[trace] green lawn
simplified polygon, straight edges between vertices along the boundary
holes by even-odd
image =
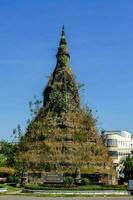
[[[56,186],[56,188],[53,184],[53,186],[39,185],[32,185],[34,184],[25,186],[25,189],[42,190],[52,190],[50,191],[54,190],[61,191],[59,190],[66,191],[64,190],[71,191],[76,191],[80,190],[79,191],[98,190],[127,190],[127,186],[120,185],[114,186],[108,186],[94,185],[78,186],[73,186],[69,187],[65,186]],[[0,184],[0,188],[7,188],[7,192],[4,193],[7,194],[20,194],[21,196],[21,188],[17,187],[13,187],[7,184]]]
[[[7,192],[10,192],[8,193],[13,192],[17,192],[21,190],[19,187],[14,187],[7,184],[0,184],[0,188],[7,188]]]
[[[41,190],[81,190],[85,191],[86,190],[127,190],[127,186],[122,185],[110,186],[94,185],[78,186],[68,186],[70,187],[64,186],[54,186],[38,185],[28,185],[24,187],[26,188],[24,189],[28,189]]]
[[[95,185],[79,186],[65,187],[57,186],[59,187],[51,186],[53,187],[42,185],[29,185],[24,188],[38,190],[48,190],[52,192],[52,190],[63,191],[77,191],[77,193],[79,189],[79,191],[100,190],[125,190],[127,189],[126,186],[105,186]],[[0,188],[7,188],[7,192],[5,192],[4,195],[12,195],[29,196],[52,197],[79,197],[83,196],[84,197],[90,197],[94,195],[80,194],[49,194],[39,194],[25,193],[21,193],[21,189],[23,188],[9,186],[8,184],[0,184]],[[108,196],[122,196],[120,195],[105,195]],[[103,196],[101,195],[95,195],[98,196]],[[1,193],[2,194],[3,196],[3,193]]]

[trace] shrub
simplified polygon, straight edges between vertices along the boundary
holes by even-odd
[[[6,173],[7,176],[12,175],[16,172],[15,171],[13,168],[5,167],[0,167],[0,174],[3,175],[4,174],[5,175]]]
[[[74,181],[74,178],[70,176],[66,177],[64,179],[64,184],[69,185],[73,185]]]
[[[83,178],[82,181],[82,185],[89,185],[90,181],[89,179],[85,178]]]
[[[9,183],[13,183],[16,184],[20,183],[20,178],[17,176],[9,176],[8,179]]]

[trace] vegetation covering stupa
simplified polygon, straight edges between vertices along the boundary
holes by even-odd
[[[26,134],[21,141],[21,152],[20,159],[24,164],[26,168],[31,170],[48,171],[55,171],[73,173],[76,168],[80,168],[82,173],[106,172],[111,174],[113,172],[112,167],[112,163],[108,155],[106,148],[103,144],[97,132],[96,125],[96,121],[93,117],[90,109],[85,109],[81,108],[78,87],[76,83],[75,79],[69,66],[69,62],[70,56],[68,51],[66,39],[64,29],[63,27],[59,46],[57,54],[57,63],[55,68],[52,74],[49,79],[48,83],[44,91],[43,95],[44,99],[42,108],[39,111],[36,116],[31,122],[27,129],[27,133]]]

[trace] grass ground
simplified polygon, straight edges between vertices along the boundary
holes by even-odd
[[[77,190],[75,191],[80,190],[80,191],[95,190],[127,190],[127,186],[123,185],[110,186],[94,185],[77,186],[58,186],[58,185],[56,186],[52,185],[54,186],[40,185],[28,185],[24,188],[26,189],[41,190],[73,190],[71,191]]]
[[[119,194],[113,195],[104,195],[101,193],[100,195],[96,194],[95,195],[87,194],[78,194],[74,193],[68,194],[52,194],[52,190],[56,190],[57,192],[61,190],[62,190],[62,192],[67,190],[67,191],[69,190],[70,192],[73,191],[77,192],[80,191],[86,192],[90,190],[108,190],[106,189],[113,190],[126,190],[126,186],[106,186],[94,185],[80,186],[76,187],[62,188],[58,188],[45,186],[39,185],[41,186],[35,185],[31,185],[27,186],[27,188],[32,189],[38,189],[39,191],[40,187],[42,191],[43,190],[45,189],[47,193],[47,190],[49,190],[47,194],[39,194],[25,193],[21,193],[22,189],[18,187],[14,187],[10,186],[7,184],[0,184],[0,188],[7,188],[7,192],[4,193],[4,195],[13,195],[26,196],[43,197],[95,197],[93,196],[98,197],[98,196],[103,197],[107,196],[108,197],[124,197],[124,195],[117,195]],[[0,194],[3,195],[3,193]],[[51,195],[50,193],[51,190]]]
[[[7,192],[6,193],[16,194],[17,193],[21,191],[22,189],[18,187],[14,187],[7,184],[0,184],[0,188],[7,188]]]

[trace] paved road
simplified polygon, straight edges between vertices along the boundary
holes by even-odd
[[[106,197],[100,198],[102,197],[97,198],[87,197],[82,198],[78,197],[71,198],[70,196],[70,198],[66,197],[67,198],[61,197],[55,197],[57,198],[49,197],[50,198],[46,197],[28,197],[20,196],[22,197],[18,196],[0,196],[0,200],[107,200],[105,199],[110,200],[128,200],[132,199],[133,200],[133,197]]]

